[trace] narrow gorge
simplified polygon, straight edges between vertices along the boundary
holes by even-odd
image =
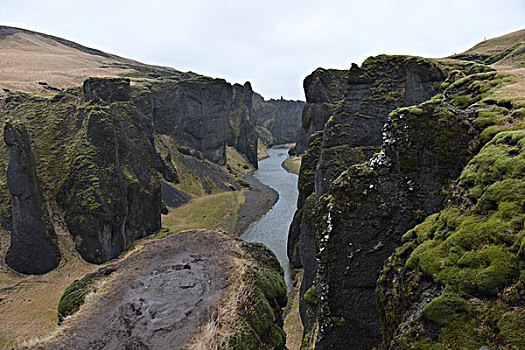
[[[0,147],[0,268],[0,349],[342,349],[525,349],[525,160],[525,29],[484,41],[462,53],[443,58],[380,54],[348,65],[348,69],[317,68],[303,79],[305,100],[265,99],[249,81],[241,84],[172,68],[145,64],[45,34],[0,25],[0,125],[4,134]]]

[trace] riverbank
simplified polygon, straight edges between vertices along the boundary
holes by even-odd
[[[301,156],[290,156],[286,159],[285,159],[281,165],[284,169],[290,173],[294,174],[299,175],[299,174],[302,158]]]
[[[237,224],[234,230],[233,234],[237,236],[245,232],[246,230],[252,223],[257,221],[269,211],[277,201],[279,197],[278,193],[270,187],[263,184],[252,175],[251,175],[244,178],[244,179],[250,186],[250,190],[245,192],[244,202],[238,211],[238,215]]]

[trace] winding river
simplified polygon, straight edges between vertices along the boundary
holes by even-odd
[[[292,272],[287,255],[287,240],[289,228],[296,208],[298,193],[297,187],[298,175],[289,173],[280,166],[284,160],[288,157],[287,148],[272,148],[267,151],[269,157],[259,162],[259,169],[255,171],[253,176],[257,178],[262,183],[272,188],[278,192],[279,198],[272,209],[258,221],[252,224],[240,238],[250,242],[260,242],[264,244],[274,252],[284,270],[285,281],[289,290],[292,285]]]

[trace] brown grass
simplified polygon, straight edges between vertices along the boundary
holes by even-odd
[[[63,256],[58,268],[44,275],[23,275],[17,273],[5,265],[3,260],[0,265],[0,348],[16,348],[31,344],[38,340],[46,337],[56,331],[58,319],[57,310],[58,303],[66,287],[76,279],[81,278],[88,273],[96,271],[100,266],[95,265],[85,262],[73,248],[73,243],[68,233],[59,227],[55,226],[58,236],[59,246]],[[5,256],[9,240],[9,234],[3,230],[1,234],[1,245],[0,256]]]
[[[218,193],[193,199],[187,204],[177,208],[170,210],[168,214],[162,217],[162,225],[175,233],[193,229],[219,229],[228,232],[233,232],[236,224],[238,211],[241,206],[244,202],[244,189],[243,191],[227,192]]]
[[[258,160],[262,160],[269,157],[268,153],[267,152],[267,147],[259,138],[258,140]]]
[[[283,328],[286,334],[286,346],[288,350],[299,350],[301,346],[303,331],[304,328],[300,317],[299,308],[299,297],[300,287],[303,275],[303,270],[296,270],[296,275],[294,279],[294,287],[288,294],[288,313],[284,321],[284,326]]]
[[[104,65],[117,62],[119,60],[89,54],[61,44],[49,38],[25,33],[17,33],[0,40],[0,94],[5,94],[4,88],[40,94],[52,94],[37,82],[45,82],[53,87],[62,89],[81,85],[85,79],[91,76],[114,76],[132,73],[130,69],[103,68]],[[122,62],[133,62],[130,60],[122,59]]]
[[[463,53],[484,53],[494,55],[521,42],[525,42],[525,28],[499,37],[489,39],[479,43],[470,49]]]
[[[291,173],[295,174],[299,174],[301,163],[302,157],[294,156],[289,156],[283,163],[282,165],[284,169]]]
[[[239,316],[248,303],[250,294],[252,293],[254,288],[252,284],[247,283],[245,279],[240,277],[245,275],[249,264],[247,260],[243,258],[237,258],[232,261],[233,267],[228,277],[231,283],[223,295],[220,302],[217,306],[217,310],[214,316],[207,322],[201,326],[188,347],[188,349],[197,350],[207,350],[228,349],[229,337],[241,329],[238,322]],[[241,254],[240,248],[238,253]]]

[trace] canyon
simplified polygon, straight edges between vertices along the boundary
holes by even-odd
[[[191,348],[286,349],[288,337],[301,339],[296,349],[519,349],[525,347],[523,310],[525,305],[524,161],[525,131],[525,29],[482,42],[466,52],[439,59],[404,55],[376,55],[346,69],[317,68],[303,80],[306,102],[263,98],[248,82],[241,84],[166,67],[149,65],[86,47],[61,38],[17,28],[0,26],[0,58],[10,63],[0,74],[0,121],[3,132],[0,159],[0,267],[0,323],[0,345],[9,348]],[[286,151],[300,161],[299,176],[282,173]],[[246,229],[250,240],[281,245],[278,249],[238,239]],[[269,154],[272,167],[257,173],[260,160]],[[279,188],[296,184],[298,191]],[[260,182],[267,181],[281,196]],[[269,148],[285,143],[289,148]]]

